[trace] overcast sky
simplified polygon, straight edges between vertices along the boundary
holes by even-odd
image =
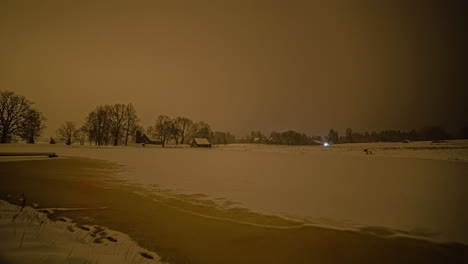
[[[316,135],[325,135],[331,127],[343,131],[347,126],[359,131],[370,130],[419,128],[429,125],[439,125],[454,129],[468,123],[466,102],[468,95],[464,80],[467,66],[463,57],[467,43],[461,38],[467,31],[461,26],[462,10],[454,6],[428,6],[409,1],[374,1],[329,5],[312,1],[50,1],[15,1],[0,2],[0,90],[10,90],[31,99],[48,119],[45,136],[53,136],[57,127],[66,120],[82,123],[87,113],[100,104],[133,103],[145,127],[151,124],[158,114],[181,115],[208,122],[216,130],[229,131],[241,136],[252,129],[265,131],[293,129]]]

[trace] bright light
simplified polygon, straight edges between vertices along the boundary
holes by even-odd
[[[324,143],[323,146],[327,147],[328,145],[329,147],[329,143]]]

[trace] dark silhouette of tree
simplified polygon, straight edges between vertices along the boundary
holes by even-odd
[[[86,140],[87,133],[87,129],[86,126],[83,125],[83,126],[76,130],[75,131],[73,137],[76,140],[74,141],[78,141],[80,145],[84,145],[84,144]]]
[[[447,132],[442,128],[438,126],[432,126],[430,127],[426,127],[422,129],[420,133],[422,137],[422,140],[446,140],[450,138]]]
[[[127,104],[125,108],[125,117],[126,121],[125,128],[125,145],[128,145],[129,136],[135,134],[135,132],[138,128],[138,124],[139,120],[136,114],[136,111],[132,104]]]
[[[338,144],[339,142],[339,136],[338,132],[332,129],[331,129],[328,134],[328,139],[329,143],[334,144]]]
[[[188,132],[192,130],[192,127],[194,123],[191,119],[184,117],[176,117],[174,121],[175,126],[179,129],[179,133],[178,136],[180,136],[180,143],[183,144],[185,143],[185,139],[187,136]],[[178,137],[176,140],[176,145],[178,142]]]
[[[268,140],[268,143],[273,144],[282,144],[281,141],[281,133],[280,133],[276,131],[272,131],[270,134],[270,136]]]
[[[169,131],[170,129],[171,139],[172,137],[175,141],[176,145],[178,145],[179,144],[179,140],[181,132],[181,130],[177,124],[175,123],[175,119],[172,119],[170,124]]]
[[[372,142],[402,142],[408,140],[412,141],[431,140],[446,140],[451,138],[449,134],[442,128],[438,126],[432,126],[430,127],[426,127],[418,131],[414,130],[407,131],[393,130],[383,130],[379,132],[372,131],[371,133],[366,132],[362,133],[357,133],[348,128],[345,133],[345,136],[340,137],[336,140],[338,136],[338,132],[332,129],[329,133],[328,140],[332,143],[349,143]]]
[[[371,137],[371,142],[377,142],[379,139],[378,133],[376,131],[372,131],[370,135]]]
[[[171,132],[172,125],[173,127],[173,122],[169,116],[163,115],[159,115],[156,120],[156,122],[153,128],[152,129],[148,129],[153,135],[159,138],[162,145],[162,147],[164,147],[171,136],[172,130]]]
[[[293,130],[287,130],[289,131],[282,132],[278,132],[274,131],[271,133],[269,138],[265,139],[266,143],[272,144],[289,145],[317,145],[319,144],[315,142],[316,138],[310,137],[303,133],[298,132]]]
[[[346,137],[346,142],[351,143],[353,142],[353,133],[351,128],[347,128],[345,133]]]
[[[45,119],[40,112],[32,108],[28,109],[25,115],[24,120],[20,129],[20,133],[21,137],[27,141],[27,143],[34,144],[35,142],[35,138],[39,136],[45,127],[44,123]]]
[[[124,129],[126,128],[126,123],[125,125],[126,119],[125,112],[126,112],[125,108],[126,108],[124,104],[116,104],[109,107],[109,120],[110,130],[114,146],[118,146],[120,144],[122,137],[124,133]]]
[[[191,134],[191,138],[205,138],[209,139],[212,132],[210,125],[203,121],[199,121],[201,122],[194,123],[194,124],[192,127]]]
[[[99,146],[103,145],[107,145],[111,143],[116,146],[122,144],[128,145],[129,138],[134,135],[139,126],[138,124],[139,120],[135,109],[132,104],[115,104],[113,105],[109,105],[99,106],[93,111],[89,113],[86,119],[83,130],[86,132],[89,142]]]
[[[89,141],[94,143],[99,146],[104,145],[108,145],[111,137],[110,132],[110,119],[109,115],[110,111],[109,106],[98,106],[94,111],[89,113],[86,119],[85,125],[87,132]]]
[[[27,118],[32,116],[30,111],[32,103],[23,96],[16,95],[12,92],[8,91],[0,91],[0,143],[6,143],[10,141],[12,136],[21,136],[24,131],[24,124]]]
[[[413,131],[412,129],[409,133],[408,131],[407,139],[412,141],[416,141],[419,140],[419,136],[417,131],[413,129]]]
[[[214,131],[216,132],[213,132],[209,139],[212,144],[231,144],[236,142],[236,141],[235,137],[228,132]]]
[[[57,136],[62,139],[65,143],[66,145],[70,145],[74,142],[72,140],[76,130],[76,127],[75,123],[68,121],[67,121],[58,129],[57,130]]]

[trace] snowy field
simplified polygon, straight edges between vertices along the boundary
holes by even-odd
[[[315,146],[294,146],[247,145],[237,144],[206,149],[196,149],[180,147],[163,149],[155,146],[103,147],[38,144],[34,145],[18,144],[0,146],[0,152],[23,152],[27,151],[54,152],[61,156],[86,157],[111,161],[124,165],[117,176],[129,184],[142,186],[150,193],[183,199],[192,203],[209,200],[221,208],[240,207],[264,214],[277,215],[294,220],[301,224],[356,229],[371,227],[387,228],[393,232],[443,241],[454,241],[468,244],[468,188],[468,140],[435,144],[430,142],[351,144],[334,145],[329,147]],[[372,150],[373,155],[365,155],[364,149]],[[0,161],[19,159],[0,157]]]

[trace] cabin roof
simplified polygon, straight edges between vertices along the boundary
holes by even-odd
[[[198,145],[208,145],[211,143],[205,138],[194,138],[193,141]]]

